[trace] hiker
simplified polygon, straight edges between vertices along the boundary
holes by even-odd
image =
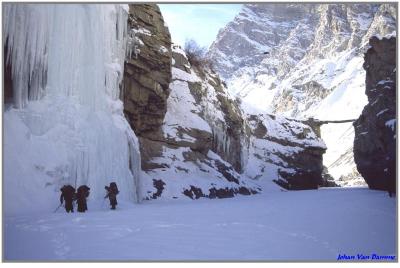
[[[386,186],[389,196],[390,197],[395,197],[396,195],[396,182],[395,178],[389,177],[387,179],[386,177],[387,184],[386,182]]]
[[[104,197],[106,198],[108,197],[110,202],[111,208],[111,209],[115,210],[116,209],[117,201],[116,196],[119,192],[117,186],[115,182],[111,182],[109,187],[107,186],[105,186],[105,188],[107,191],[107,195]]]
[[[75,212],[73,210],[73,201],[75,197],[75,188],[70,185],[64,185],[60,190],[62,193],[60,197],[60,203],[62,204],[65,199],[65,208],[67,213],[71,212]]]
[[[77,196],[78,212],[85,212],[87,209],[87,204],[86,199],[89,195],[89,191],[90,189],[87,185],[83,185],[79,187],[77,191]]]

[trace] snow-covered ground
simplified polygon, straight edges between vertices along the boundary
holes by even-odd
[[[368,255],[396,255],[396,199],[388,197],[387,193],[363,188],[331,189],[286,192],[270,191],[254,196],[244,196],[228,199],[214,200],[202,199],[195,201],[151,201],[140,204],[121,203],[116,211],[110,211],[107,204],[93,203],[89,202],[89,212],[84,214],[67,214],[61,209],[55,213],[46,213],[16,216],[5,216],[4,221],[4,257],[5,261],[16,260],[226,260],[298,260],[337,261],[338,254],[355,255],[359,254]]]

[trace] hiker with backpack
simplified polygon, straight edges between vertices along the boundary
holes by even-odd
[[[115,182],[111,182],[110,185],[111,186],[105,186],[106,192],[107,190],[107,195],[103,198],[109,198],[111,209],[115,210],[116,209],[117,201],[116,196],[119,192],[117,186]]]
[[[77,196],[78,212],[85,212],[87,209],[87,203],[86,199],[89,195],[89,191],[90,189],[87,185],[83,185],[78,188],[76,198]]]
[[[65,201],[65,208],[67,213],[71,212],[75,212],[73,210],[73,201],[75,198],[75,188],[70,185],[65,185],[59,190],[62,192],[60,198],[60,203],[63,204],[64,199]]]

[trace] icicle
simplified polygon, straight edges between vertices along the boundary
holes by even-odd
[[[21,4],[4,3],[3,34],[4,32],[3,46],[8,46],[7,63],[12,63],[12,73],[14,92],[14,103],[17,108],[23,108],[27,104],[28,100],[39,100],[43,95],[43,87],[46,80],[47,58],[47,46],[49,39],[49,9],[44,5],[35,4],[29,6]]]
[[[247,166],[250,152],[250,135],[247,134],[245,127],[249,125],[248,124],[247,120],[245,118],[243,133],[241,136],[240,145],[241,143],[241,153],[240,158],[241,166],[242,170],[245,170],[246,166]]]
[[[226,130],[225,126],[222,126],[214,121],[209,120],[212,129],[213,137],[213,147],[217,149],[217,153],[221,153],[227,156],[231,155],[230,148],[231,150],[231,138],[226,134]]]
[[[210,103],[206,102],[208,103],[203,103],[204,107],[204,115],[212,130],[213,138],[213,150],[218,154],[224,159],[229,162],[230,161],[236,164],[236,159],[240,158],[239,159],[241,170],[244,170],[244,168],[247,164],[250,147],[250,141],[248,136],[246,136],[246,131],[245,129],[247,124],[243,124],[242,135],[240,135],[240,140],[239,142],[241,147],[239,153],[241,155],[237,155],[238,153],[237,148],[232,148],[232,137],[227,134],[226,122],[216,116],[215,108],[211,102]],[[209,90],[207,94],[212,94],[213,90]],[[214,97],[210,96],[207,98],[211,99]]]

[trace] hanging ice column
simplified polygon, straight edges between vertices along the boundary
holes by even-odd
[[[20,108],[24,107],[29,99],[36,100],[40,98],[43,94],[46,80],[48,44],[49,38],[49,28],[50,10],[43,5],[30,5],[29,8],[25,5],[17,4],[3,4],[3,23],[3,46],[7,46],[7,62],[12,64],[13,90],[14,100],[15,106]]]
[[[228,120],[225,113],[221,107],[217,107],[215,103],[218,103],[217,93],[214,87],[208,84],[207,93],[207,101],[203,101],[204,113],[204,117],[211,127],[213,138],[212,150],[219,155],[226,161],[232,164],[239,173],[242,173],[244,168],[247,164],[249,151],[249,138],[246,134],[245,124],[240,126],[239,135],[229,132]],[[216,100],[214,101],[208,101],[210,100]]]
[[[115,180],[121,192],[119,198],[139,201],[140,158],[137,139],[123,115],[123,105],[119,98],[119,86],[122,79],[127,37],[127,10],[119,5],[68,4],[66,5],[4,4],[3,28],[5,35],[3,46],[7,46],[9,61],[12,66],[13,91],[15,107],[5,111],[4,119],[5,188],[12,193],[17,185],[24,184],[30,185],[23,194],[40,195],[47,191],[53,197],[63,183],[69,183],[73,185],[87,184],[91,189],[91,198],[99,198],[104,196],[104,186]]]

